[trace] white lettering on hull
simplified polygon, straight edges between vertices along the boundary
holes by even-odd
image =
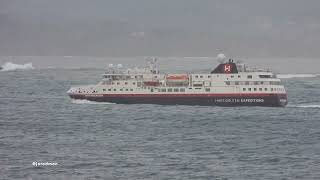
[[[241,103],[239,102],[244,103],[264,103],[264,99],[215,99],[215,102],[220,103]]]
[[[103,95],[101,94],[86,94],[85,97],[103,97]]]
[[[282,103],[286,103],[287,101],[287,99],[280,99],[281,104]]]

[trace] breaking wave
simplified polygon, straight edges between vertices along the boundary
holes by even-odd
[[[8,71],[23,70],[27,70],[34,69],[33,65],[31,64],[33,63],[20,64],[16,64],[9,62],[7,62],[3,65],[2,65],[0,69],[2,70],[0,71]]]
[[[318,74],[280,74],[276,76],[279,78],[282,79],[299,78],[312,78],[317,77],[320,75]]]
[[[75,99],[77,100],[74,99],[70,101],[72,101],[72,103],[77,104],[114,104],[116,103],[104,102],[99,102],[86,100]]]

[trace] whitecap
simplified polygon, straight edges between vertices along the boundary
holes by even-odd
[[[288,107],[299,108],[320,108],[320,105],[318,104],[302,104],[300,105],[288,105]]]
[[[10,62],[6,62],[5,64],[0,67],[2,67],[1,71],[8,71],[23,70],[27,70],[34,69],[33,65],[31,64],[33,63],[19,64],[15,64]]]

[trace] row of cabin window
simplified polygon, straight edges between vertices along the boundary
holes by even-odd
[[[132,82],[132,85],[135,85],[136,83],[137,82]],[[119,85],[120,85],[120,82],[117,82],[116,84]],[[126,85],[128,85],[128,82],[123,83]],[[113,82],[112,83],[113,86],[115,83]]]
[[[185,88],[179,88],[181,89],[177,88],[173,88],[175,89],[170,88],[166,89],[165,88],[161,89],[158,89],[158,92],[185,92]],[[119,89],[119,91],[133,91],[133,89]],[[108,91],[106,90],[111,91],[112,91],[112,89],[103,89],[103,91]],[[117,89],[113,89],[113,91],[117,91]],[[151,92],[153,92],[153,89],[151,89]]]
[[[258,91],[258,90],[259,89],[259,91],[262,91],[263,91],[263,88],[250,88],[243,88],[243,91],[248,91],[246,90],[251,91]],[[284,91],[284,89],[282,88],[270,88],[271,91]],[[268,88],[264,88],[264,91],[269,91],[268,90]]]
[[[185,88],[179,88],[181,89],[177,88],[173,88],[175,89],[170,88],[166,89],[167,88],[161,88],[163,89],[158,89],[158,92],[185,92]],[[207,92],[210,92],[210,88],[205,88],[206,93]],[[200,90],[203,88],[196,88],[194,89]],[[151,92],[153,92],[153,89],[151,89]],[[188,88],[191,89],[193,88]]]
[[[204,76],[202,75],[198,76],[200,75],[195,75],[195,78],[204,78]],[[207,78],[211,78],[211,75],[208,75]]]
[[[270,75],[259,75],[259,78],[272,78],[272,76]],[[248,80],[249,79],[252,79],[254,77],[251,75],[247,75]],[[231,78],[234,78],[234,75],[231,75]],[[239,76],[238,74],[238,78],[241,78],[240,74]]]
[[[266,83],[264,82],[257,82],[259,81],[251,82],[238,82],[236,81],[235,80],[234,85],[262,85]],[[279,85],[282,83],[278,82],[274,82],[272,81],[268,83],[271,85]],[[227,84],[225,85],[231,85],[231,82],[229,81],[224,82]]]
[[[204,78],[204,76],[202,75],[198,76],[200,75],[195,75],[195,78]],[[254,77],[252,75],[248,75],[247,77],[248,79],[252,79]],[[235,76],[233,75],[229,76],[232,78],[236,77]],[[208,75],[207,78],[211,78],[211,75]],[[236,76],[238,77],[239,78],[241,78],[241,75]],[[218,75],[217,74],[217,76],[218,76]]]
[[[119,89],[119,91],[133,91],[133,89]],[[103,89],[103,91],[108,91],[106,90],[111,91],[112,91],[112,89]],[[113,91],[117,91],[117,89],[113,89]]]
[[[270,75],[259,75],[259,78],[272,78],[272,76]],[[252,79],[254,77],[251,75],[247,75],[248,80],[249,79]],[[231,75],[231,78],[234,78],[234,75]],[[239,76],[238,74],[238,78],[241,78],[240,74]]]
[[[272,76],[270,75],[259,75],[260,78],[272,78]],[[198,76],[200,75],[195,75],[195,78],[202,78],[205,76],[202,75]],[[254,77],[251,75],[247,75],[248,80],[249,79],[252,79]],[[229,77],[233,78],[236,76],[232,75]],[[207,78],[211,78],[211,75],[208,75]],[[241,75],[237,75],[238,78],[241,78]]]
[[[165,89],[167,88],[162,88],[160,89],[155,89],[156,90],[158,90],[158,92],[185,92],[185,88],[179,88],[181,89],[177,88],[171,88]],[[153,92],[154,92],[154,89],[150,89],[152,90],[150,91]]]

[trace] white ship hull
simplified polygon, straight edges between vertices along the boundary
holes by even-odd
[[[203,105],[234,106],[271,106],[280,107],[288,104],[286,91],[280,80],[272,73],[268,71],[256,71],[242,70],[232,60],[227,63],[221,64],[213,71],[209,74],[198,73],[190,74],[161,74],[153,67],[138,73],[108,73],[104,74],[104,78],[99,84],[86,86],[74,87],[67,91],[70,97],[76,99],[84,99],[92,101],[117,103],[126,104],[151,104],[174,105]]]

